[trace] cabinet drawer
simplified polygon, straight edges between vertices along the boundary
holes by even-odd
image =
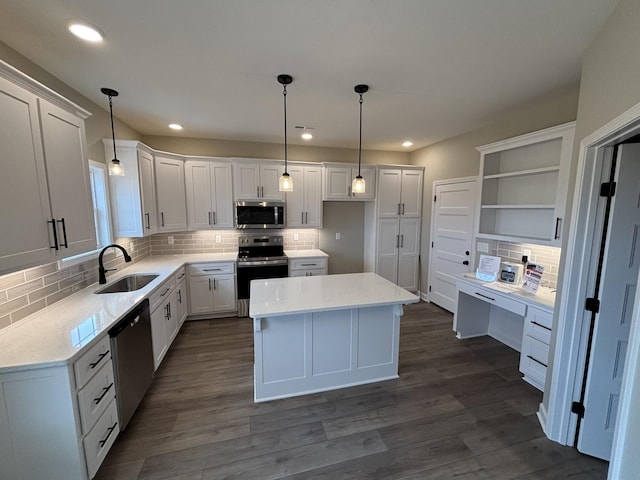
[[[543,391],[545,382],[548,362],[549,346],[530,336],[524,335],[520,359],[520,370],[524,375],[526,380]]]
[[[96,374],[77,394],[80,414],[83,433],[87,433],[92,427],[100,416],[106,409],[110,403],[115,397],[115,388],[113,368],[113,362],[110,360],[104,364]]]
[[[552,314],[529,306],[525,320],[525,334],[537,339],[546,344],[550,344],[552,329],[551,327],[552,323]]]
[[[526,311],[526,304],[503,296],[489,289],[460,282],[458,288],[459,291],[478,299],[512,312],[517,315],[524,316]]]
[[[150,311],[153,312],[162,302],[166,300],[171,292],[175,286],[175,276],[172,275],[169,279],[162,284],[151,294],[149,298],[150,304]]]
[[[111,361],[110,342],[109,336],[105,335],[97,344],[92,347],[74,363],[74,369],[76,385],[78,389],[82,388],[87,382],[91,378],[96,374],[102,365]]]
[[[298,270],[323,269],[327,268],[327,263],[326,258],[322,257],[316,258],[310,258],[290,259],[289,263],[289,267],[291,271]]]
[[[207,275],[226,274],[231,273],[235,273],[235,262],[222,262],[220,263],[214,263],[192,264],[188,265],[188,273],[190,276]]]
[[[114,399],[89,433],[84,440],[85,455],[89,477],[93,478],[99,467],[103,461],[120,431],[119,428],[116,403]]]
[[[186,275],[186,269],[185,267],[181,267],[174,275],[175,282],[176,286],[178,284],[185,279]]]

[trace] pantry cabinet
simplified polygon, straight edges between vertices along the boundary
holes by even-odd
[[[89,113],[4,63],[0,61],[0,152],[5,170],[10,173],[0,178],[0,202],[4,207],[0,216],[3,232],[3,238],[0,247],[0,274],[95,249],[96,242],[89,176],[84,121]]]
[[[124,167],[125,176],[109,176],[111,215],[115,238],[124,237],[143,237],[157,233],[158,229],[156,202],[155,181],[154,176],[155,171],[153,153],[137,141],[128,141],[116,140],[116,156]],[[113,157],[113,146],[112,139],[104,139],[105,157],[109,162]]]
[[[365,181],[365,193],[358,194],[352,192],[351,187],[353,179],[358,175],[358,165],[337,163],[323,163],[324,169],[324,189],[323,200],[328,201],[366,201],[375,199],[376,185],[376,171],[375,167],[361,167],[360,173]]]
[[[408,290],[414,291],[418,290],[418,265],[420,230],[420,218],[397,219],[389,218],[382,218],[377,221],[377,232],[376,273],[390,281]]]
[[[569,171],[575,127],[575,121],[558,126],[476,148],[481,154],[480,176],[481,184],[477,205],[478,222],[476,236],[489,239],[526,243],[560,246],[566,207]]]
[[[158,231],[163,232],[182,231],[187,229],[186,194],[184,168],[184,161],[180,158],[175,158],[164,155],[160,156],[156,154],[154,163],[155,169],[157,204],[159,219]]]
[[[284,201],[283,192],[279,192],[279,179],[284,171],[284,162],[270,160],[242,159],[234,159],[233,166],[234,195],[237,200],[248,200],[267,201],[271,200]]]
[[[221,228],[229,229],[233,227],[232,176],[232,167],[229,160],[203,157],[189,157],[185,163],[185,174],[187,207],[188,229],[193,230],[201,230]]]
[[[317,228],[322,228],[322,168],[319,164],[315,166],[294,164],[289,164],[288,172],[292,179],[294,187],[293,192],[286,192],[286,219],[287,227],[300,228],[310,227]]]
[[[420,169],[408,169],[410,168],[397,169],[381,168],[378,172],[378,179],[377,214],[378,218],[413,217],[419,217],[421,214],[423,181],[423,171]]]

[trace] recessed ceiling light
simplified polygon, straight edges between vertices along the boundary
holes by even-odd
[[[405,140],[402,144],[403,147],[409,147],[413,146],[413,142],[408,140],[406,142]]]
[[[96,43],[102,42],[104,36],[102,32],[96,27],[84,22],[75,21],[68,24],[68,29],[72,34],[81,39],[89,42]]]
[[[182,130],[183,128],[182,124],[172,123],[168,125],[169,127],[170,128],[174,130]]]
[[[307,132],[301,134],[301,138],[304,140],[310,140],[314,137],[313,136],[311,133]]]

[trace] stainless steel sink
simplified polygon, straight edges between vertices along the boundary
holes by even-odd
[[[158,274],[139,274],[135,275],[131,275],[123,277],[95,292],[96,294],[115,293],[129,292],[141,289],[159,276]]]

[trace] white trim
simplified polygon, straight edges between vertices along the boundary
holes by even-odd
[[[570,130],[575,128],[576,122],[574,121],[540,130],[522,135],[495,142],[477,147],[476,150],[482,153],[488,154],[494,152],[531,144],[536,142],[549,140],[549,138],[560,137],[566,134]]]

